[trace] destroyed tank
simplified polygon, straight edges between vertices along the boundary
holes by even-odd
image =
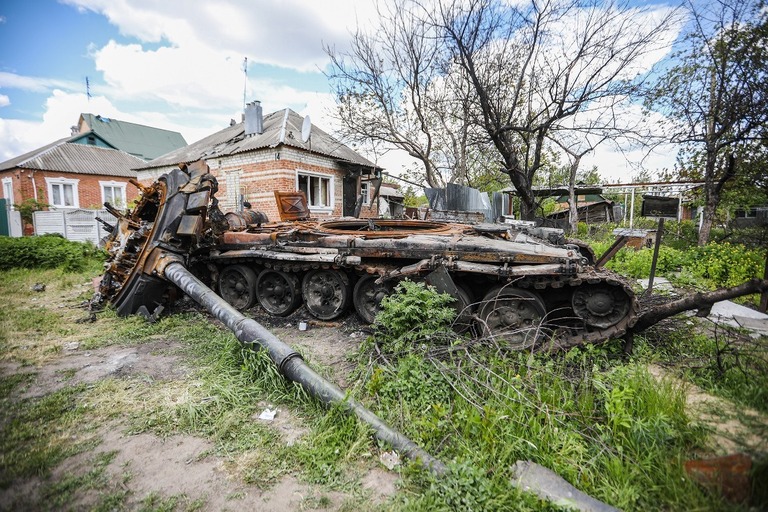
[[[586,245],[564,239],[562,231],[521,224],[465,224],[437,221],[340,218],[326,221],[307,219],[273,222],[257,211],[221,213],[216,197],[217,181],[203,161],[170,172],[148,187],[135,182],[142,194],[135,207],[126,213],[113,211],[118,217],[105,246],[109,256],[99,290],[99,301],[111,303],[120,315],[157,313],[176,297],[177,288],[162,277],[164,269],[170,261],[179,261],[235,308],[243,311],[258,305],[271,315],[287,316],[303,303],[308,313],[322,321],[334,320],[354,309],[363,321],[372,323],[382,301],[401,279],[423,281],[452,296],[458,316],[454,327],[499,340],[512,350],[543,346],[559,348],[619,337],[637,320],[637,302],[629,284],[618,275],[594,265],[594,257]],[[301,196],[275,194],[281,210],[301,214],[307,207]]]

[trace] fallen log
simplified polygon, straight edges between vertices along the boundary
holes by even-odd
[[[742,284],[732,287],[719,289],[709,292],[699,292],[671,302],[653,307],[641,313],[629,333],[636,334],[650,327],[664,319],[689,310],[699,310],[702,316],[706,316],[714,303],[746,295],[761,293],[768,290],[768,279],[759,279],[755,278]]]

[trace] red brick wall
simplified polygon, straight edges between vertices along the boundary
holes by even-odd
[[[311,214],[313,218],[321,218],[341,217],[343,210],[343,178],[346,173],[332,158],[284,146],[278,148],[268,148],[206,160],[212,174],[218,179],[219,189],[216,196],[219,200],[221,209],[226,212],[236,208],[236,194],[228,194],[228,173],[240,170],[239,185],[239,192],[243,194],[245,201],[251,203],[252,209],[264,212],[271,221],[280,221],[274,194],[274,190],[287,191],[297,191],[297,172],[303,171],[311,174],[333,177],[333,208],[326,210],[313,210]],[[176,166],[170,166],[165,168],[139,172],[139,181],[148,186],[160,175],[172,170]],[[371,207],[363,207],[362,217],[376,217],[375,204]]]
[[[136,187],[128,182],[128,178],[99,175],[92,175],[46,171],[37,171],[17,168],[0,173],[0,179],[11,176],[14,184],[14,203],[20,203],[26,199],[35,197],[35,187],[37,191],[37,199],[42,202],[50,203],[51,199],[48,195],[48,186],[45,178],[61,178],[78,180],[78,199],[80,208],[102,208],[102,197],[100,181],[126,183],[126,200],[129,204],[138,197],[138,191]]]

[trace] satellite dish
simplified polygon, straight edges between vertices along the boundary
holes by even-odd
[[[302,142],[306,143],[310,139],[311,135],[311,129],[312,125],[311,123],[310,116],[306,115],[303,121],[301,134]]]

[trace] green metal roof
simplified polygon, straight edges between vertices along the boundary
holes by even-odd
[[[82,113],[79,125],[81,134],[91,131],[110,145],[115,148],[145,160],[151,160],[172,151],[187,146],[186,142],[181,133],[113,119],[87,113]]]

